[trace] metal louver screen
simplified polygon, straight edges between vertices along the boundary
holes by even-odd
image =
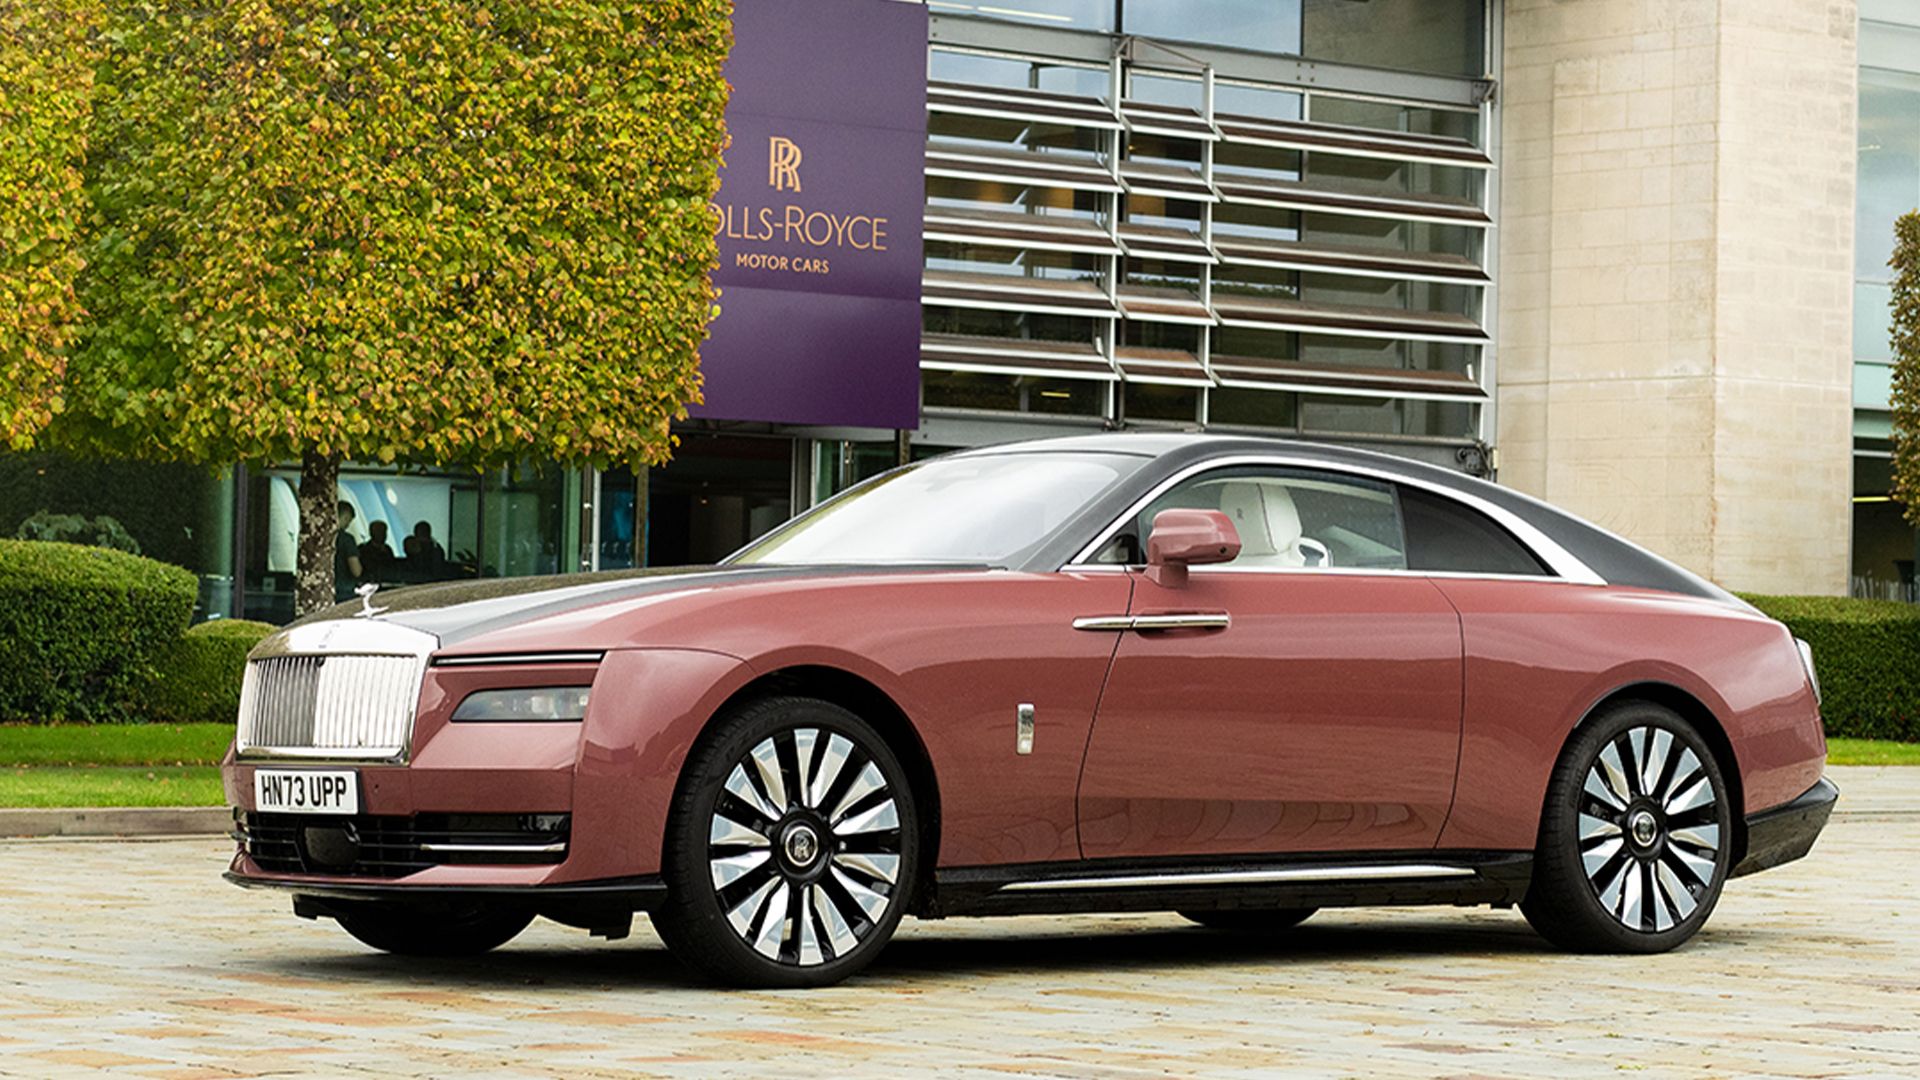
[[[421,663],[415,656],[351,655],[283,655],[249,662],[244,678],[238,728],[238,749],[299,756],[383,759],[398,756],[408,747],[419,689]]]
[[[1489,80],[1320,63],[1295,67],[1288,58],[1238,47],[1060,27],[1045,29],[933,11],[930,32],[922,351],[924,410],[941,422],[976,423],[975,413],[1079,415],[1124,424],[1134,415],[1196,424],[1320,433],[1367,442],[1388,429],[1409,441],[1459,445],[1488,430],[1495,350],[1491,297],[1494,211],[1500,205],[1493,137],[1499,128]],[[1030,392],[1047,383],[1057,406],[1037,407]]]

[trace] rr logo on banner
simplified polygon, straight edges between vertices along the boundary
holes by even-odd
[[[787,190],[798,192],[802,190],[798,170],[802,160],[802,152],[796,143],[784,137],[774,136],[770,137],[769,159],[769,183],[776,191]]]

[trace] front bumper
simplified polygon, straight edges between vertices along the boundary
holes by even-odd
[[[482,884],[441,885],[403,884],[374,881],[323,881],[262,877],[229,870],[224,879],[243,888],[279,890],[291,894],[295,914],[305,918],[337,918],[372,905],[403,905],[410,909],[447,912],[478,907],[526,911],[613,940],[628,936],[635,912],[653,911],[665,902],[668,890],[658,875],[558,884],[508,885]]]
[[[1786,804],[1749,816],[1746,822],[1747,840],[1745,857],[1734,868],[1730,876],[1737,877],[1769,869],[1798,859],[1808,854],[1829,819],[1839,795],[1838,787],[1823,777],[1804,793]]]
[[[538,885],[412,885],[378,881],[310,880],[256,876],[230,871],[223,875],[226,880],[243,888],[280,890],[293,894],[297,898],[368,903],[396,903],[449,907],[477,904],[522,906],[541,913],[578,907],[631,913],[656,909],[666,898],[667,888],[658,875],[585,882]]]
[[[324,890],[355,889],[352,899],[379,899],[500,888],[520,897],[559,897],[557,892],[533,891],[638,881],[657,874],[670,802],[685,754],[706,721],[753,672],[732,656],[691,650],[635,649],[608,652],[594,676],[592,701],[583,722],[451,723],[455,705],[472,689],[549,684],[554,674],[538,665],[428,667],[410,750],[404,762],[261,761],[229,757],[222,768],[227,800],[239,813],[243,833],[254,805],[254,773],[261,768],[354,769],[361,791],[354,825],[367,858],[346,866],[299,849],[300,863],[289,862],[283,842],[264,866],[250,857],[243,841],[229,870],[247,883],[317,897]],[[553,848],[561,836],[453,836],[451,830],[476,830],[474,815],[567,819],[564,853]],[[462,856],[416,857],[429,844],[468,849]],[[316,817],[300,825],[340,826],[346,819]],[[553,854],[517,850],[511,857],[491,857],[503,848],[541,848]]]

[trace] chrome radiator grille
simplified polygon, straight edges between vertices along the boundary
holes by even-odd
[[[247,665],[241,694],[237,740],[238,753],[311,757],[387,759],[403,756],[409,745],[423,668],[419,656],[348,654],[282,655],[253,660]]]

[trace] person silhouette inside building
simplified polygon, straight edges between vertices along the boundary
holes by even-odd
[[[386,583],[393,580],[394,565],[396,557],[388,541],[389,530],[386,521],[374,520],[367,525],[368,537],[366,542],[359,545],[359,554],[364,570],[364,580]]]
[[[351,504],[341,500],[337,505],[338,530],[335,539],[334,572],[336,602],[351,599],[362,577],[363,569],[359,545],[351,531],[356,514]]]
[[[439,575],[443,569],[445,557],[444,548],[433,538],[430,524],[424,520],[416,523],[411,535],[403,542],[409,569],[418,577],[425,578]]]

